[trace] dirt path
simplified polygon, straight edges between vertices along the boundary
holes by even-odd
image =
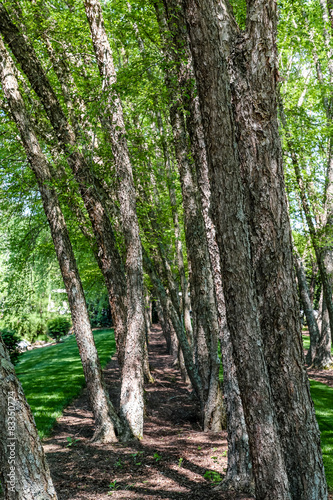
[[[76,499],[105,499],[111,496],[115,499],[167,500],[180,499],[205,500],[222,499],[226,500],[251,499],[247,496],[215,491],[216,486],[203,477],[208,469],[224,475],[227,464],[227,447],[226,434],[203,433],[197,420],[196,403],[187,388],[182,382],[179,373],[171,366],[172,358],[165,353],[165,344],[160,328],[153,328],[150,340],[150,359],[155,383],[146,386],[146,398],[147,412],[145,423],[143,440],[139,443],[132,443],[128,446],[103,446],[90,443],[93,432],[92,414],[89,410],[85,391],[71,406],[67,408],[54,429],[53,435],[45,441],[45,449],[59,500]],[[104,372],[113,402],[119,402],[120,378],[117,362],[114,357]],[[76,442],[68,447],[68,438]]]

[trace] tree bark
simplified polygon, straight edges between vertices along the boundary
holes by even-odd
[[[89,166],[78,148],[76,137],[69,124],[55,93],[31,44],[24,33],[21,33],[11,20],[3,4],[0,2],[0,29],[5,41],[9,46],[41,102],[56,134],[60,147],[63,152],[79,186],[79,190],[90,219],[95,236],[103,274],[105,278],[108,290],[111,295],[110,302],[115,328],[115,334],[118,351],[122,357],[124,351],[126,332],[127,311],[126,306],[126,281],[122,262],[117,248],[113,229],[105,208],[105,193],[97,179],[91,175]]]
[[[98,0],[85,0],[85,9],[89,24],[95,53],[100,74],[104,81],[105,89],[107,93],[106,104],[106,109],[101,119],[107,130],[116,166],[117,174],[119,180],[118,195],[122,225],[126,248],[127,307],[127,333],[124,362],[122,372],[121,403],[121,411],[127,419],[135,436],[141,438],[143,433],[143,413],[144,409],[143,386],[143,353],[145,337],[145,322],[143,284],[142,257],[139,227],[136,211],[136,196],[132,171],[125,133],[122,105],[119,97],[113,87],[116,81],[116,76],[111,49],[104,26],[102,10]]]
[[[6,500],[20,500],[24,493],[24,500],[58,500],[52,481],[42,445],[38,435],[33,415],[27,402],[21,385],[15,373],[15,369],[10,360],[9,355],[0,335],[0,462],[0,478]]]
[[[306,357],[306,361],[308,365],[312,365],[313,361],[315,358],[317,346],[320,336],[318,325],[313,313],[313,309],[310,298],[309,293],[306,277],[302,261],[296,249],[294,247],[295,259],[295,263],[296,271],[300,293],[306,319],[309,330],[310,338],[310,347]]]
[[[94,416],[96,429],[93,440],[104,442],[112,442],[117,441],[115,427],[118,434],[122,434],[125,430],[110,401],[103,382],[102,374],[92,332],[83,290],[68,232],[56,193],[52,186],[52,180],[48,163],[42,151],[20,93],[13,66],[8,53],[0,38],[0,76],[4,92],[9,104],[12,116],[16,124],[32,170],[34,172],[42,199],[44,210],[49,224],[60,269],[67,293],[75,333],[87,386],[89,398]]]
[[[198,97],[197,97],[188,38],[183,9],[179,1],[167,0],[165,4],[170,31],[173,37],[173,42],[176,49],[174,56],[178,63],[178,79],[183,96],[183,105],[186,111],[186,125],[190,138],[192,155],[196,169],[201,205],[214,284],[219,325],[219,332],[224,378],[223,385],[224,399],[227,415],[228,445],[228,467],[226,477],[221,485],[221,489],[228,489],[236,491],[253,492],[253,484],[248,439],[243,410],[233,358],[231,341],[226,319],[225,303],[222,285],[219,250],[217,245],[215,227],[210,215],[211,197],[205,142]]]
[[[275,5],[270,1],[264,9],[263,3],[257,1],[249,2],[248,25],[242,48],[245,52],[249,40],[249,49],[244,60],[238,51],[233,56],[233,95],[231,96],[228,69],[220,42],[226,31],[224,25],[229,23],[226,13],[230,12],[228,3],[215,4],[206,0],[197,1],[187,0],[187,19],[204,127],[212,192],[213,213],[220,253],[223,285],[226,301],[227,320],[230,329],[250,446],[257,498],[293,498],[297,499],[326,498],[327,492],[320,447],[319,434],[302,359],[302,350],[292,264],[291,243],[278,142],[275,95],[275,64],[274,37]],[[260,118],[269,118],[264,130]],[[257,152],[260,158],[260,164],[252,157]],[[245,157],[245,143],[249,152],[249,158]],[[251,185],[251,191],[243,183],[243,179]],[[295,433],[302,429],[302,439]],[[235,122],[240,125],[236,136]],[[273,248],[275,255],[273,261],[270,254]],[[254,102],[250,90],[257,97]],[[260,112],[255,116],[256,104]],[[237,142],[240,154],[239,158],[236,149]],[[266,228],[263,224],[266,212]],[[268,123],[273,120],[272,129]],[[260,398],[256,396],[259,388]]]
[[[221,430],[224,411],[219,379],[218,334],[218,320],[214,292],[214,287],[202,213],[200,209],[198,191],[194,174],[194,166],[190,159],[189,145],[177,79],[178,75],[171,71],[166,75],[166,84],[169,91],[170,107],[170,120],[173,132],[175,151],[182,191],[184,214],[187,255],[191,270],[190,279],[190,287],[193,323],[194,354],[200,375],[204,394],[203,409],[203,427],[205,431],[211,430],[217,432]],[[162,37],[164,37],[167,28],[167,24],[163,7],[155,4],[156,11]],[[170,51],[170,45],[164,39],[164,53],[167,60],[174,63]],[[173,18],[171,23],[176,22]]]

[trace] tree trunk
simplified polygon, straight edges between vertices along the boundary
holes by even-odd
[[[310,347],[306,357],[306,361],[308,365],[312,365],[314,358],[315,358],[318,341],[320,337],[318,325],[315,317],[314,316],[313,310],[309,294],[303,263],[296,249],[294,247],[295,257],[295,264],[299,288],[303,306],[309,330],[310,338]]]
[[[170,102],[170,120],[172,128],[177,162],[181,184],[183,201],[187,255],[191,270],[190,279],[190,287],[193,323],[194,353],[200,376],[204,395],[203,422],[203,427],[205,431],[211,430],[217,432],[221,430],[224,412],[219,380],[218,333],[218,321],[212,274],[206,238],[203,218],[200,208],[198,196],[198,191],[190,158],[189,145],[184,118],[177,80],[177,75],[167,74],[166,79]],[[155,4],[156,10],[161,32],[163,38],[166,30],[166,21],[163,8]],[[164,40],[164,51],[166,59],[173,62],[170,52],[170,46]]]
[[[21,385],[16,376],[14,367],[11,362],[9,355],[0,335],[0,462],[0,478],[6,500],[51,500],[58,500],[52,481],[42,445],[38,435],[33,415],[27,402]]]
[[[103,79],[107,93],[106,104],[106,112],[102,117],[102,122],[106,127],[114,158],[119,181],[118,194],[122,224],[126,248],[127,305],[127,333],[125,354],[122,372],[121,405],[121,411],[126,417],[136,437],[142,437],[143,431],[143,413],[144,409],[143,388],[143,354],[145,335],[145,321],[143,287],[142,255],[138,221],[136,211],[136,196],[132,171],[125,133],[122,105],[119,97],[113,88],[116,78],[111,49],[104,27],[102,9],[98,0],[85,0],[85,8],[91,32],[94,49],[100,74]]]
[[[325,299],[322,296],[321,323],[321,329],[319,337],[317,341],[315,355],[312,364],[313,367],[319,369],[328,369],[332,368],[333,360],[332,361],[331,346],[332,345],[331,338],[331,333],[328,312]]]
[[[18,62],[44,107],[46,113],[56,134],[60,146],[79,186],[79,190],[92,225],[102,266],[101,270],[105,278],[109,294],[111,309],[115,326],[115,331],[118,353],[123,354],[126,336],[126,323],[127,319],[126,300],[126,281],[122,262],[117,247],[113,229],[105,208],[105,193],[97,179],[92,176],[88,164],[78,148],[75,135],[70,126],[52,87],[32,46],[24,33],[20,32],[12,22],[2,3],[0,3],[0,30]]]
[[[293,499],[326,498],[327,492],[320,447],[319,434],[302,359],[302,349],[292,265],[291,242],[285,198],[279,147],[267,139],[266,132],[255,133],[256,121],[267,114],[253,115],[255,104],[247,86],[251,83],[260,107],[265,94],[268,100],[269,120],[273,119],[274,137],[278,142],[275,97],[275,87],[271,88],[275,73],[269,65],[275,57],[271,39],[275,32],[271,22],[275,17],[275,5],[270,1],[266,8],[258,1],[249,2],[248,27],[244,40],[249,40],[248,60],[234,55],[233,109],[228,71],[221,43],[227,31],[229,7],[227,3],[214,4],[208,0],[201,0],[197,3],[187,0],[187,19],[204,127],[212,192],[213,212],[220,252],[223,286],[226,302],[227,319],[231,334],[251,452],[257,499],[274,498]],[[238,124],[247,126],[241,138],[235,134],[234,109]],[[246,142],[250,156],[247,163],[236,151],[237,142],[244,155]],[[249,121],[243,121],[241,104],[248,107]],[[252,155],[256,152],[260,153],[261,163],[254,167]],[[242,174],[251,185],[251,199],[242,179]],[[260,29],[266,30],[268,49],[262,41]],[[262,77],[265,86],[259,90],[255,85],[261,82]],[[259,60],[259,67],[251,57],[254,52]],[[246,80],[239,77],[240,69],[246,74]],[[266,232],[263,226],[264,209],[266,214]],[[302,428],[302,439],[295,434]],[[262,76],[258,77],[258,70],[267,72]],[[288,358],[287,366],[280,351]],[[271,255],[272,248],[276,252],[273,261]],[[266,174],[272,174],[271,180],[266,179]],[[258,236],[251,228],[258,228]]]
[[[54,245],[67,294],[75,333],[87,386],[89,398],[94,415],[96,430],[95,428],[94,440],[105,442],[112,442],[117,441],[114,427],[116,427],[117,433],[121,434],[125,430],[118,417],[110,401],[103,383],[101,370],[92,332],[83,290],[67,228],[55,190],[51,187],[52,181],[49,166],[40,146],[19,90],[18,83],[14,75],[15,71],[1,38],[0,41],[0,76],[4,92],[9,104],[12,116],[18,128],[31,168],[34,172],[42,199],[45,213],[49,224]]]
[[[238,39],[232,57],[232,102],[237,130],[237,141],[245,199],[245,208],[249,223],[252,266],[259,308],[259,319],[277,419],[279,436],[284,455],[291,497],[298,500],[327,497],[327,488],[322,459],[318,427],[310,394],[307,375],[304,367],[303,350],[299,321],[299,312],[293,264],[291,234],[285,190],[281,148],[277,115],[277,89],[278,73],[276,47],[276,1],[253,0],[248,2],[247,24],[246,33]],[[330,288],[327,282],[326,294]]]

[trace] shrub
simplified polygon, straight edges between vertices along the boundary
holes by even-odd
[[[71,325],[71,323],[69,319],[65,317],[61,316],[52,319],[47,322],[48,333],[50,337],[51,337],[59,341],[61,337],[67,335],[70,329]]]
[[[17,364],[20,353],[18,349],[18,343],[19,343],[21,339],[16,333],[14,330],[6,329],[8,328],[3,328],[0,332],[2,338],[8,350],[11,360],[13,364]]]

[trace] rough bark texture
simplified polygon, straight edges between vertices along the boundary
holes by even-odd
[[[105,277],[107,287],[109,292],[111,309],[115,326],[115,332],[118,351],[123,354],[126,334],[126,282],[122,262],[117,248],[112,226],[108,217],[104,201],[105,194],[97,179],[92,176],[88,165],[85,159],[78,149],[75,135],[72,130],[39,60],[31,44],[24,33],[20,32],[18,28],[13,24],[4,6],[0,2],[0,30],[31,85],[44,107],[46,113],[56,134],[60,147],[63,152],[79,186],[79,190],[83,200],[91,222],[95,236],[99,255],[99,265],[102,265],[101,271]]]
[[[313,309],[310,298],[305,272],[302,261],[299,255],[294,248],[295,256],[295,264],[298,283],[299,289],[304,310],[309,330],[310,338],[310,347],[307,354],[306,359],[307,364],[312,365],[314,359],[316,354],[316,350],[318,342],[320,335],[318,325],[315,317],[314,316]]]
[[[4,92],[9,104],[12,116],[16,124],[31,167],[35,175],[43,203],[44,210],[49,224],[54,245],[67,294],[76,338],[82,363],[90,401],[94,415],[96,428],[94,439],[104,442],[110,442],[117,441],[114,424],[119,435],[124,429],[109,399],[103,384],[102,374],[91,328],[83,290],[67,228],[58,200],[55,190],[51,187],[52,181],[48,164],[39,144],[19,90],[17,81],[14,75],[14,69],[9,56],[0,38],[0,76]]]
[[[106,96],[106,110],[102,118],[102,123],[106,126],[114,158],[119,182],[118,193],[122,226],[126,248],[127,307],[127,333],[122,375],[121,404],[121,411],[128,421],[135,436],[140,438],[143,433],[143,413],[144,409],[143,388],[143,354],[145,335],[145,321],[143,287],[142,256],[138,221],[136,211],[136,196],[132,171],[125,133],[125,128],[121,101],[113,88],[116,78],[111,49],[104,26],[101,6],[98,0],[85,0],[85,8],[91,32],[94,49],[100,74],[104,81]]]
[[[33,415],[27,402],[21,385],[16,376],[14,367],[11,362],[8,353],[0,335],[0,460],[0,478],[6,500],[54,500],[58,499],[52,481],[41,442],[38,435]]]
[[[181,184],[183,201],[187,255],[191,270],[190,277],[191,303],[192,307],[194,350],[195,358],[201,378],[204,398],[203,405],[203,424],[204,430],[221,431],[224,413],[222,395],[219,382],[218,329],[218,319],[214,293],[214,287],[203,218],[200,208],[199,199],[193,164],[190,159],[189,145],[177,79],[178,75],[170,71],[166,78],[166,83],[169,91],[170,105],[170,120],[173,132],[175,151]],[[156,4],[156,10],[162,37],[165,33],[167,23],[164,9]],[[176,57],[171,52],[171,47],[164,42],[164,49],[165,56],[170,62],[177,63]],[[175,21],[173,16],[170,25],[172,26]]]
[[[276,115],[275,24],[275,3],[249,2],[247,33],[235,50],[233,64],[233,109],[227,68],[220,41],[225,31],[223,23],[227,23],[228,4],[221,2],[218,6],[207,0],[196,2],[190,0],[186,2],[188,23],[203,120],[212,190],[213,214],[217,232],[228,323],[230,328],[239,383],[249,438],[257,498],[292,498],[296,499],[327,498],[327,492],[320,447],[319,434],[304,368],[292,263],[291,242],[285,195]],[[240,154],[238,159],[235,147],[238,142]],[[236,135],[234,119],[239,127]]]
[[[176,0],[167,0],[165,2],[170,31],[173,37],[173,42],[176,49],[175,54],[179,58],[178,73],[179,84],[183,91],[183,104],[187,112],[186,124],[191,144],[191,151],[195,166],[202,210],[214,284],[219,321],[219,332],[224,378],[223,385],[224,399],[227,416],[228,442],[228,467],[226,477],[221,486],[222,489],[229,489],[237,491],[253,492],[253,487],[251,465],[247,433],[236,373],[236,369],[233,359],[231,339],[226,320],[225,304],[222,285],[219,250],[217,245],[215,228],[209,212],[211,195],[205,144],[198,98],[196,92],[191,56],[188,44],[188,37],[182,4]],[[187,64],[184,68],[185,60]]]

